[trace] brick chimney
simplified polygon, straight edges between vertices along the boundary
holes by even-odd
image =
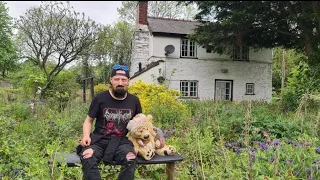
[[[147,21],[148,7],[148,1],[138,1],[137,8],[137,24],[139,27],[139,24],[147,25]]]

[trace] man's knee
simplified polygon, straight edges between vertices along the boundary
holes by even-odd
[[[87,159],[93,157],[95,150],[94,149],[90,147],[91,148],[87,148],[81,153],[83,154],[81,154],[84,159]]]

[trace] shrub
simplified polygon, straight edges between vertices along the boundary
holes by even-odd
[[[96,94],[100,92],[105,91],[109,89],[109,86],[106,84],[98,83],[100,84],[95,85],[94,88],[94,94]]]
[[[165,86],[161,85],[147,84],[141,81],[139,81],[129,86],[129,92],[138,96],[141,102],[142,110],[144,114],[150,114],[154,116],[154,121],[158,127],[170,127],[174,125],[178,125],[188,117],[187,106],[179,101],[178,98],[181,95],[178,91],[170,89],[166,89]]]

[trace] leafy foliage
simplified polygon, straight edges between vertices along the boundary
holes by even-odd
[[[220,54],[225,53],[230,53],[229,49],[234,45],[247,45],[255,49],[264,48],[270,48],[282,46],[287,49],[295,49],[304,52],[309,58],[315,52],[319,51],[319,42],[320,36],[319,32],[320,8],[320,3],[317,1],[305,2],[307,1],[187,1],[186,4],[194,3],[198,5],[200,12],[196,15],[196,19],[202,23],[196,29],[191,38],[195,40],[201,45],[207,47]]]
[[[184,5],[179,3],[179,1],[148,1],[148,16],[157,17],[169,18],[182,19],[194,19],[195,14],[197,13],[197,9],[193,5],[187,6]],[[133,25],[135,24],[137,15],[137,1],[123,1],[121,7],[116,9],[120,15],[120,19],[128,22]]]
[[[129,92],[138,96],[140,100],[142,108],[143,113],[148,114],[152,114],[154,117],[154,121],[158,127],[166,128],[176,126],[180,124],[184,121],[188,115],[187,107],[176,99],[181,95],[178,91],[170,89],[166,89],[165,86],[161,85],[147,84],[141,81],[138,81],[129,86]]]
[[[96,94],[100,92],[108,90],[110,88],[105,84],[96,84],[98,85],[94,86],[94,94]]]
[[[5,6],[5,2],[0,1],[0,6],[0,71],[2,76],[5,77],[8,73],[8,71],[16,70],[17,66],[17,62],[16,49],[13,39],[11,18],[8,13],[8,9]]]
[[[155,118],[155,124],[164,129],[167,144],[173,144],[185,159],[176,166],[176,177],[180,179],[251,179],[259,179],[276,177],[281,179],[290,178],[303,178],[311,176],[317,179],[320,175],[318,170],[319,164],[320,142],[318,141],[320,134],[319,129],[320,125],[318,109],[304,113],[298,117],[293,114],[284,114],[277,108],[277,104],[251,103],[252,109],[248,111],[249,103],[243,103],[204,101],[193,101],[179,102],[176,98],[180,93],[166,89],[162,86],[148,85],[141,82],[131,85],[130,92],[138,95],[143,103],[144,113],[151,113]],[[56,164],[48,166],[48,161],[53,159],[55,152],[73,153],[82,135],[82,123],[89,107],[89,103],[81,103],[74,97],[74,101],[69,101],[64,109],[60,111],[53,108],[51,104],[37,104],[35,114],[30,113],[27,104],[22,104],[20,99],[15,102],[10,102],[9,106],[0,103],[0,168],[3,179],[82,179],[81,167],[77,168],[68,168],[65,163],[58,167]],[[134,177],[140,179],[161,179],[166,176],[164,167],[155,165],[138,166]],[[112,179],[116,177],[120,167],[106,167],[102,163],[99,167],[103,177]],[[247,132],[251,141],[247,147],[244,143]],[[264,135],[263,130],[267,130],[268,136]],[[69,77],[67,73],[62,79]],[[248,132],[245,127],[250,127]]]
[[[97,26],[95,22],[90,19],[85,19],[84,13],[79,19],[80,13],[75,12],[70,6],[68,2],[65,7],[65,4],[61,2],[42,2],[41,6],[28,9],[24,16],[21,16],[17,23],[19,31],[22,57],[28,59],[38,66],[45,75],[46,79],[46,83],[42,88],[42,97],[44,97],[46,91],[54,80],[56,76],[60,73],[67,64],[79,58],[85,51],[88,48],[93,44],[96,38],[95,36],[99,27]],[[55,62],[53,68],[46,65],[51,62]]]

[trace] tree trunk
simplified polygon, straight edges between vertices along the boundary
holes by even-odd
[[[285,87],[286,70],[286,63],[285,59],[286,51],[287,50],[283,49],[283,54],[282,65],[282,69],[281,84],[281,91],[283,91]]]

